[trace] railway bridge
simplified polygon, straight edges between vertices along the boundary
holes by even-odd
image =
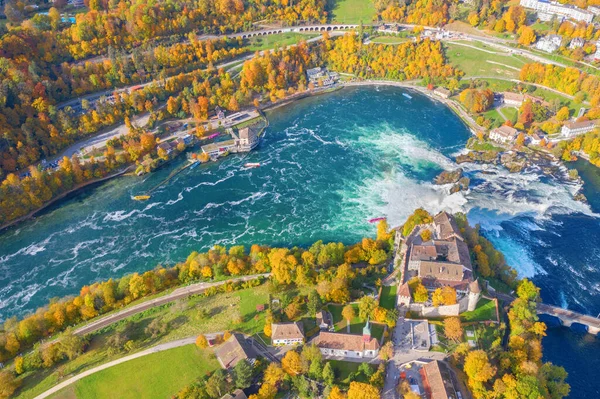
[[[346,24],[324,24],[320,25],[296,26],[290,27],[276,28],[232,34],[226,35],[230,37],[240,37],[243,39],[259,36],[266,36],[276,34],[292,32],[300,33],[315,32],[326,32],[348,30],[356,29],[360,25]]]

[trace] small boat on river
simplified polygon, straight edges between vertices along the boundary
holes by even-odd
[[[369,223],[374,223],[384,220],[386,220],[386,217],[376,217],[378,218],[373,218],[369,220]]]
[[[150,199],[150,195],[136,195],[138,196],[134,196],[133,199],[139,201],[144,201]]]
[[[409,99],[412,99],[412,96],[407,93],[402,93],[402,95]]]
[[[207,139],[213,139],[217,137],[218,135],[219,137],[219,133],[214,133],[216,134],[213,134],[207,137]]]
[[[191,169],[193,169],[198,166],[200,162],[197,160],[195,160],[195,161],[191,163],[190,168]]]
[[[248,168],[257,168],[261,166],[260,163],[247,163],[243,165],[245,166],[243,167]]]

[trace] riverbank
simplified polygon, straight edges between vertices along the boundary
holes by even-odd
[[[82,183],[63,193],[52,199],[37,209],[32,211],[28,214],[6,223],[0,226],[0,233],[1,233],[8,228],[33,217],[40,212],[59,201],[72,194],[80,190],[95,184],[103,182],[125,174],[134,170],[135,165],[130,165],[125,168],[113,174],[86,182]]]

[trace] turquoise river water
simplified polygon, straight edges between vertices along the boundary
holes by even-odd
[[[309,245],[316,240],[354,242],[366,235],[374,235],[374,228],[367,219],[384,215],[392,225],[400,225],[414,209],[421,206],[432,212],[443,210],[466,212],[472,223],[480,223],[485,232],[522,276],[531,277],[542,289],[543,301],[590,314],[600,313],[600,219],[599,172],[580,161],[575,165],[588,183],[583,187],[591,205],[574,202],[571,195],[580,188],[566,179],[563,173],[548,178],[535,169],[512,175],[499,168],[461,164],[473,182],[470,192],[449,195],[449,188],[430,183],[440,171],[456,168],[452,156],[463,150],[470,133],[460,120],[442,104],[414,92],[411,99],[402,96],[403,90],[390,87],[350,88],[295,103],[269,113],[270,126],[259,148],[245,157],[233,155],[217,163],[186,170],[156,191],[148,202],[135,202],[130,197],[145,192],[186,162],[183,158],[146,177],[122,177],[83,191],[46,210],[36,218],[0,233],[0,319],[28,313],[53,297],[76,293],[82,285],[183,260],[192,250],[205,250],[215,244]],[[570,372],[571,398],[600,397],[600,380],[593,376],[600,367],[600,343],[595,337],[560,327],[550,329],[544,341],[546,359],[564,366]],[[261,162],[260,169],[243,169],[245,162]]]

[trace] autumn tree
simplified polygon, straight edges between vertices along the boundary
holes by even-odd
[[[347,321],[347,325],[349,326],[351,322],[356,316],[356,314],[355,309],[353,305],[345,305],[342,311],[342,317]]]
[[[451,339],[456,342],[462,341],[463,332],[462,325],[459,317],[448,317],[444,319],[444,334],[447,338]]]
[[[518,32],[519,36],[518,43],[524,46],[528,46],[535,42],[537,38],[535,33],[533,29],[528,26],[524,25],[519,28]]]
[[[201,334],[201,335],[198,336],[195,342],[197,347],[203,349],[207,347],[208,347],[208,342],[205,336]]]
[[[369,384],[355,381],[351,381],[348,392],[347,399],[378,399],[380,396],[379,389]]]
[[[291,350],[286,353],[282,360],[282,368],[284,372],[291,376],[295,376],[302,373],[302,363],[300,355],[295,351]]]
[[[482,350],[476,350],[468,353],[465,359],[464,370],[469,378],[469,385],[472,387],[480,386],[491,379],[496,374],[496,369],[490,364],[488,356],[486,352]]]

